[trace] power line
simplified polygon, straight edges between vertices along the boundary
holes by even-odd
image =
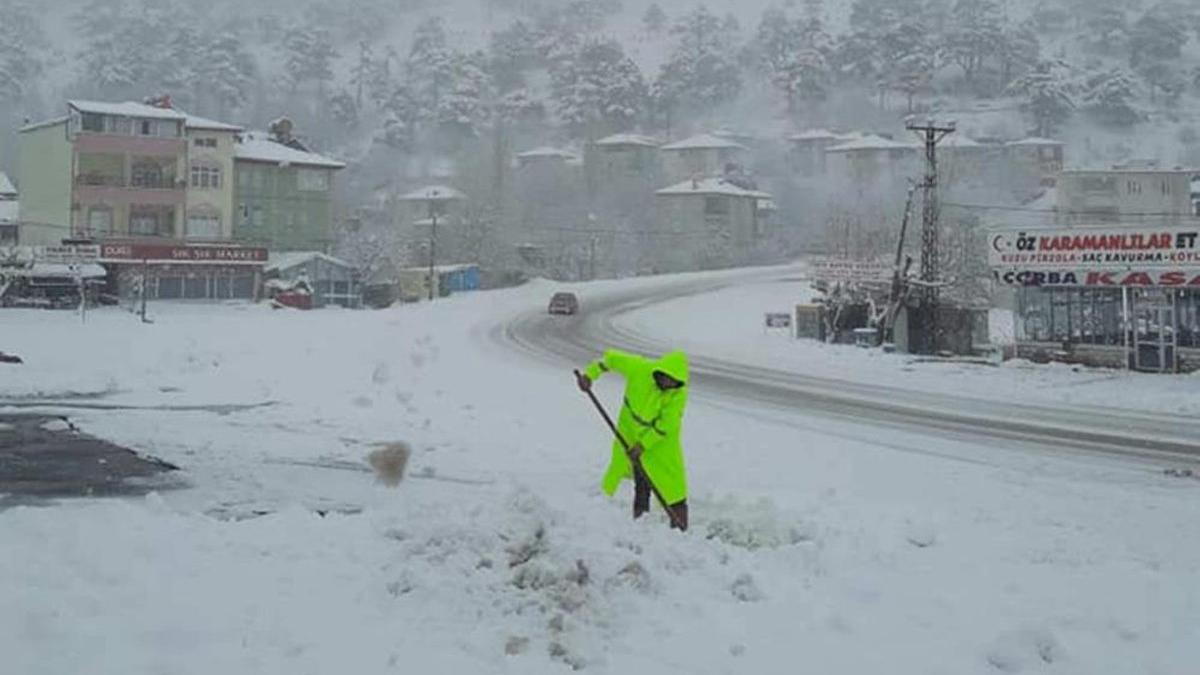
[[[1019,212],[1088,217],[1107,216],[1114,215],[1121,218],[1175,218],[1183,220],[1195,220],[1200,221],[1200,216],[1170,212],[1101,212],[1080,210],[1028,207],[1005,205],[993,205],[952,202],[941,202],[946,206],[970,210]]]

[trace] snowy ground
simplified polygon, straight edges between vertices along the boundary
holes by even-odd
[[[0,372],[0,398],[71,395],[125,409],[71,411],[75,423],[93,433],[181,465],[192,488],[138,498],[13,508],[0,513],[0,649],[8,673],[564,672],[574,665],[588,672],[785,673],[1186,673],[1200,660],[1200,531],[1195,504],[1200,482],[1165,477],[1151,467],[1083,457],[1061,459],[892,431],[698,401],[688,412],[686,439],[694,529],[685,536],[667,532],[662,517],[628,522],[628,491],[609,501],[597,489],[607,452],[604,429],[564,371],[536,364],[489,340],[489,329],[519,311],[543,306],[552,286],[542,284],[378,312],[279,312],[244,306],[152,305],[152,326],[119,311],[94,312],[85,326],[71,313],[0,312],[0,344],[28,363]],[[737,335],[733,320],[693,319],[685,304],[713,302],[700,297],[670,304],[670,330],[687,333],[690,348],[737,352],[798,347],[757,330],[759,309],[746,297],[735,306],[755,317],[748,335]],[[397,490],[378,486],[358,468],[372,441],[406,440],[417,449],[408,478]],[[833,373],[840,361],[901,373],[904,367],[850,350],[803,346]],[[970,382],[1019,387],[1019,371],[981,367]],[[648,281],[584,286],[585,294]],[[611,404],[620,389],[605,381],[600,392]],[[1157,379],[1146,391],[1185,381]]]

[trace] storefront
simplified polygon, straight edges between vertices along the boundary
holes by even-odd
[[[144,284],[146,297],[151,300],[255,300],[258,291],[263,266],[267,259],[267,249],[232,245],[134,243],[106,243],[100,246],[100,262],[110,269],[108,292],[127,300],[139,298]]]
[[[1015,288],[1015,333],[1018,356],[1040,361],[1056,360],[1112,367],[1125,367],[1151,372],[1186,372],[1200,369],[1200,251],[1197,247],[1198,227],[1140,227],[1072,228],[1057,230],[996,231],[989,236],[989,261],[998,283]]]

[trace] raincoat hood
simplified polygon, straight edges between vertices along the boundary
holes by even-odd
[[[660,371],[681,382],[687,385],[689,377],[689,369],[687,355],[681,351],[674,351],[666,354],[659,359],[655,365],[654,370]]]

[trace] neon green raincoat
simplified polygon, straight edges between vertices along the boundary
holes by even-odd
[[[687,387],[663,391],[655,383],[653,372],[660,371],[686,384],[688,380],[688,363],[686,355],[680,351],[671,352],[656,361],[615,350],[607,350],[602,359],[589,365],[584,374],[594,382],[605,372],[612,371],[622,374],[626,380],[624,399],[618,421],[618,430],[630,446],[640,443],[643,448],[641,463],[647,475],[669,506],[686,499],[687,493],[686,477],[680,436],[682,419],[687,400]],[[602,487],[606,494],[613,495],[622,480],[633,478],[632,468],[621,442],[614,440],[611,461],[603,478]]]

